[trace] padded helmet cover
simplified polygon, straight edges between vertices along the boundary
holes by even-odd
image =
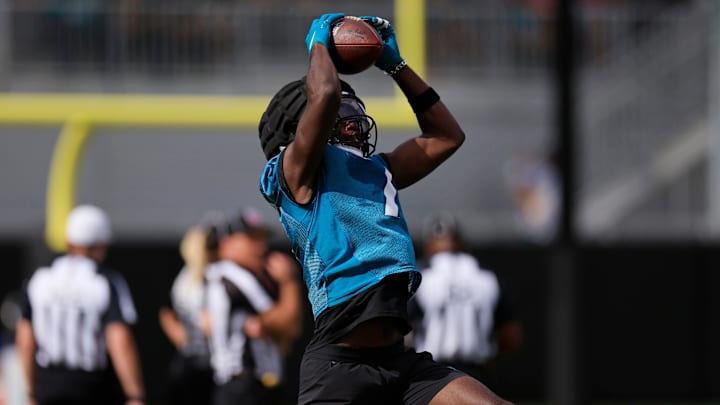
[[[298,123],[307,103],[307,95],[305,83],[305,76],[301,79],[291,82],[282,87],[272,98],[263,114],[259,123],[259,136],[262,150],[268,160],[280,152],[280,148],[289,144],[293,141]],[[354,94],[356,93],[349,84],[340,79],[342,91]]]

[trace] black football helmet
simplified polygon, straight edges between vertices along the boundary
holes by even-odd
[[[271,100],[259,123],[259,137],[264,154],[268,160],[280,152],[281,148],[288,145],[293,141],[299,120],[307,104],[307,96],[304,78],[288,83],[275,94]],[[356,96],[354,89],[346,82],[340,79],[342,95],[337,120],[328,140],[330,144],[343,144],[360,149],[366,158],[374,152],[377,139],[377,130],[374,120],[365,113],[365,106],[361,99]]]

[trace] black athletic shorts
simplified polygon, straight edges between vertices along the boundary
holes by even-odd
[[[335,345],[327,345],[304,354],[301,365],[298,404],[302,405],[315,403],[332,404],[369,404],[373,405],[392,404],[427,404],[449,382],[466,374],[445,365],[435,362],[429,352],[416,353],[413,349],[406,349],[401,342],[390,347],[375,349],[357,349]]]
[[[227,382],[216,386],[213,395],[213,405],[236,405],[240,404],[247,405],[260,405],[279,404],[282,392],[279,388],[270,389],[263,386],[260,381],[252,377],[244,376],[234,378]]]
[[[34,395],[37,405],[120,405],[125,403],[119,384],[110,369],[92,372],[77,370],[71,370],[59,367],[43,367],[35,366]]]

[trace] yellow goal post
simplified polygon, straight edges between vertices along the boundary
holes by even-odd
[[[64,227],[67,216],[75,204],[76,186],[78,170],[86,144],[96,127],[171,127],[232,128],[255,127],[271,96],[255,96],[116,94],[78,94],[0,93],[0,125],[29,125],[33,126],[62,125],[61,131],[54,148],[47,181],[45,235],[46,244],[56,253],[65,250]],[[425,38],[425,0],[395,0],[393,22],[403,55],[418,73],[424,77],[426,73]],[[389,97],[364,97],[369,113],[385,127],[406,128],[416,126],[416,120],[400,91],[396,89],[394,95]]]

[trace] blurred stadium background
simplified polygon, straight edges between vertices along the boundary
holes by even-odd
[[[257,192],[257,177],[264,161],[254,125],[268,98],[283,84],[304,74],[306,63],[304,36],[312,18],[327,11],[380,15],[409,24],[397,30],[423,36],[399,38],[462,124],[469,138],[455,157],[421,183],[401,192],[412,234],[420,240],[423,217],[438,210],[449,210],[461,217],[468,241],[482,262],[506,278],[527,333],[524,352],[500,364],[501,394],[520,403],[720,403],[720,300],[715,292],[720,282],[720,7],[717,0],[567,0],[573,8],[575,79],[572,208],[572,276],[554,277],[555,230],[561,215],[562,196],[554,164],[561,148],[558,138],[556,3],[552,0],[368,0],[346,4],[317,0],[151,0],[0,0],[0,259],[0,298],[11,301],[25,276],[52,257],[52,224],[70,200],[102,206],[111,214],[117,237],[109,264],[127,275],[142,319],[136,328],[150,400],[163,404],[163,374],[171,349],[157,325],[157,308],[181,264],[176,247],[184,230],[210,208],[230,212],[245,206],[258,206],[277,229],[273,213]],[[371,96],[370,113],[379,119],[379,150],[386,150],[418,131],[401,117],[383,126],[386,102],[397,96],[388,79],[375,69],[347,78],[362,97]],[[76,144],[77,162],[58,162],[61,134],[87,134],[86,143]],[[574,306],[568,319],[557,316],[563,304]],[[53,170],[72,171],[72,163],[78,163],[76,175],[63,177]],[[560,288],[570,292],[559,304],[554,296]],[[129,120],[122,110],[145,112]],[[6,347],[13,331],[2,331]],[[567,349],[558,348],[558,342],[571,342]],[[5,396],[16,396],[10,383]],[[184,114],[194,111],[194,123]]]

